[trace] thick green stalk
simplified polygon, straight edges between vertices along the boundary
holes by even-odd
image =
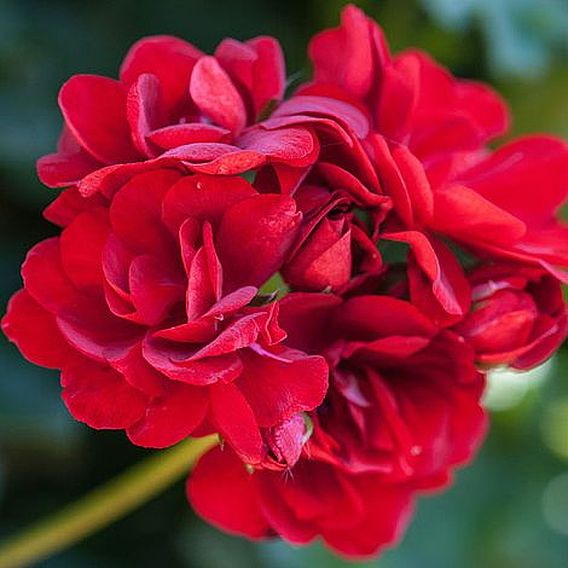
[[[76,502],[0,544],[0,568],[16,568],[31,565],[72,545],[122,517],[149,500],[186,474],[200,456],[217,443],[218,439],[215,435],[204,438],[189,439],[169,449],[156,454],[128,470],[101,487],[94,490]]]

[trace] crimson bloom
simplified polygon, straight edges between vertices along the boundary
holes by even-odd
[[[449,324],[456,321],[470,309],[467,286],[463,273],[440,237],[452,239],[482,258],[495,257],[513,259],[544,268],[563,280],[567,278],[561,267],[568,267],[568,229],[555,218],[568,193],[568,144],[550,136],[532,136],[513,141],[491,153],[486,144],[507,130],[509,120],[506,106],[489,87],[473,81],[456,79],[426,54],[413,49],[391,57],[381,29],[353,5],[343,11],[341,26],[317,34],[310,44],[310,55],[314,64],[314,80],[298,89],[297,97],[302,101],[308,96],[318,96],[323,107],[327,99],[354,106],[365,118],[368,126],[365,136],[356,135],[374,169],[380,193],[392,199],[392,211],[376,238],[401,242],[410,247],[409,269],[417,301],[429,306],[432,318]],[[356,167],[348,165],[348,170],[372,191],[368,173],[360,174],[362,158],[358,155]],[[547,188],[538,203],[533,199],[533,187]],[[423,301],[426,286],[430,288],[428,301]]]
[[[110,206],[94,206],[76,215],[63,230],[61,237],[41,242],[30,251],[22,270],[25,288],[14,296],[2,324],[3,330],[33,362],[62,370],[63,397],[73,416],[95,428],[124,429],[135,444],[151,447],[166,447],[186,437],[197,429],[221,432],[245,462],[259,464],[266,455],[271,432],[300,412],[313,409],[322,401],[327,385],[327,368],[322,356],[310,356],[284,345],[285,334],[278,324],[278,302],[252,307],[259,286],[278,269],[299,228],[300,216],[292,199],[275,195],[260,195],[244,178],[217,178],[201,174],[183,176],[172,170],[160,170],[137,175],[116,193]]]
[[[268,163],[273,164],[276,170],[303,169],[311,163],[317,154],[316,141],[309,129],[298,127],[276,127],[258,121],[282,98],[285,86],[284,59],[278,42],[272,37],[258,37],[244,43],[231,39],[224,40],[217,48],[214,56],[208,56],[192,45],[176,37],[156,36],[142,39],[133,46],[122,63],[119,80],[93,75],[75,75],[64,84],[59,94],[59,105],[65,121],[57,153],[43,157],[38,162],[39,178],[50,187],[77,185],[85,196],[101,191],[110,193],[134,174],[161,167],[176,167],[181,170],[226,175],[237,174]]]
[[[311,414],[313,433],[304,448],[303,455],[287,477],[278,472],[263,471],[247,472],[232,453],[214,449],[200,461],[188,484],[188,495],[196,510],[208,520],[226,530],[254,538],[270,536],[274,531],[292,543],[305,543],[320,535],[331,547],[346,555],[370,555],[396,540],[407,523],[415,494],[447,484],[454,467],[468,461],[481,442],[486,429],[486,417],[479,404],[484,382],[483,377],[474,367],[472,349],[455,335],[440,330],[411,304],[385,296],[358,296],[345,301],[330,294],[291,294],[281,302],[281,323],[288,332],[288,343],[309,352],[324,353],[330,366],[330,387],[323,403]],[[240,489],[229,493],[228,487]]]
[[[506,104],[486,85],[454,77],[425,53],[412,49],[392,57],[381,29],[355,6],[347,6],[339,27],[316,34],[309,47],[315,76],[284,101],[284,63],[277,41],[264,36],[243,43],[224,39],[212,57],[176,37],[160,36],[143,39],[133,46],[122,64],[119,81],[92,75],[73,76],[61,89],[59,103],[65,122],[57,153],[39,159],[38,172],[45,185],[64,189],[45,211],[46,218],[63,229],[60,236],[41,242],[30,251],[22,268],[24,287],[11,300],[1,328],[30,361],[61,371],[63,399],[74,417],[97,429],[123,429],[134,444],[160,449],[187,438],[216,432],[225,443],[203,455],[187,484],[187,497],[199,515],[226,531],[256,539],[277,536],[300,545],[319,537],[340,554],[356,557],[372,556],[401,538],[418,495],[447,486],[456,468],[471,461],[488,427],[481,401],[488,366],[506,365],[525,370],[547,359],[566,336],[568,323],[560,282],[566,280],[568,228],[555,217],[568,195],[568,144],[547,135],[519,138],[493,151],[487,145],[508,130]]]

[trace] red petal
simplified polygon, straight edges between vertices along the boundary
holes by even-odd
[[[454,258],[452,253],[446,249],[442,243],[418,231],[409,231],[396,233],[384,234],[382,238],[408,243],[418,265],[432,284],[432,293],[445,311],[450,315],[459,316],[467,312],[471,300],[469,287],[459,264]]]
[[[439,232],[452,236],[457,239],[476,244],[484,241],[493,244],[504,244],[509,245],[525,235],[527,227],[521,220],[468,187],[456,185],[435,191],[434,216],[432,220],[432,227]]]
[[[168,126],[155,130],[148,134],[147,138],[153,143],[166,150],[189,144],[196,143],[219,142],[230,133],[227,129],[222,128],[212,125],[201,123],[187,123]]]
[[[143,447],[158,448],[164,448],[175,444],[189,436],[201,423],[205,417],[208,407],[207,389],[178,384],[169,385],[169,391],[151,400],[147,407],[143,418],[129,427],[127,433],[130,440],[135,444]]]
[[[105,367],[85,359],[83,363],[64,369],[61,378],[61,382],[64,389],[62,396],[67,408],[76,419],[96,429],[120,429],[129,427],[144,415],[146,403],[146,399],[142,393],[129,385],[120,374],[109,367]]]
[[[298,233],[301,217],[296,211],[295,202],[290,198],[274,195],[260,195],[242,201],[231,207],[223,218],[216,239],[218,252],[224,272],[226,290],[230,291],[245,285],[252,285],[258,287],[277,271],[284,261],[286,254]]]
[[[240,355],[244,365],[243,372],[235,383],[248,401],[260,426],[268,427],[273,426],[299,412],[312,410],[321,404],[327,389],[328,368],[324,358],[317,356],[307,356],[302,352],[282,347],[273,353],[266,352],[258,353],[251,349],[242,351]]]
[[[186,491],[188,499],[195,511],[206,520],[221,529],[234,534],[242,534],[254,539],[265,537],[271,532],[269,527],[261,512],[258,494],[255,483],[256,477],[247,472],[243,464],[230,448],[215,448],[202,456],[188,479]]]
[[[143,356],[149,364],[162,373],[172,379],[192,385],[203,386],[221,381],[229,383],[239,375],[242,369],[242,364],[239,358],[235,353],[231,353],[217,357],[207,358],[196,361],[190,359],[200,347],[190,344],[174,343],[163,340],[158,337],[152,337],[148,336],[143,345]]]
[[[118,191],[112,201],[110,209],[110,217],[114,234],[121,239],[128,248],[135,254],[153,253],[157,255],[163,255],[166,250],[175,248],[174,242],[161,222],[162,202],[167,192],[181,177],[179,173],[175,171],[164,169],[141,174],[135,177]]]
[[[105,205],[105,199],[99,195],[95,195],[89,198],[82,197],[75,186],[62,191],[54,201],[47,206],[43,213],[44,218],[53,223],[61,227],[66,227],[82,212],[100,205]]]
[[[204,56],[196,64],[192,74],[189,89],[192,99],[203,113],[218,125],[234,132],[242,130],[246,123],[246,110],[242,99],[230,78],[214,57]]]
[[[110,231],[107,210],[99,206],[79,214],[61,234],[60,243],[61,261],[65,273],[78,288],[101,286],[103,281],[102,262],[102,251]]]
[[[127,117],[131,128],[133,141],[138,151],[148,157],[153,157],[155,153],[148,144],[147,137],[150,132],[161,126],[163,119],[163,110],[161,107],[161,93],[159,80],[155,75],[149,74],[141,74],[131,86],[128,92],[127,105]]]
[[[98,168],[102,165],[99,161],[92,157],[84,151],[80,151],[71,154],[65,153],[54,153],[41,157],[37,162],[37,173],[40,180],[49,187],[67,187],[77,183],[84,177]]]
[[[336,120],[345,127],[347,127],[352,131],[354,135],[362,139],[366,138],[369,132],[370,125],[368,119],[361,111],[351,104],[338,100],[330,98],[316,96],[296,95],[287,101],[283,102],[271,116],[276,117],[303,114],[307,115],[322,116],[327,116]]]
[[[326,30],[316,35],[309,44],[309,54],[314,66],[315,81],[319,83],[329,83],[336,84],[356,97],[363,98],[368,92],[372,85],[375,63],[373,55],[372,25],[363,12],[351,4],[342,11],[340,27]]]
[[[158,77],[162,90],[164,103],[172,118],[183,110],[189,99],[188,90],[191,73],[197,60],[203,56],[202,52],[192,45],[178,38],[171,36],[162,35],[143,38],[134,44],[130,49],[122,64],[120,72],[120,80],[128,87],[137,80],[139,76],[145,73],[150,73]]]
[[[462,183],[498,207],[512,214],[536,228],[551,220],[557,209],[568,199],[568,145],[562,140],[545,136],[532,136],[518,139],[505,145],[475,166],[460,176]],[[535,188],[542,189],[535,200]]]
[[[129,126],[126,116],[126,91],[120,83],[109,78],[92,75],[75,75],[64,84],[59,94],[59,104],[67,125],[73,133],[77,140],[93,157],[106,164],[136,160],[139,156],[132,144]]]
[[[349,557],[362,559],[366,557],[375,556],[386,546],[394,546],[402,537],[411,519],[413,511],[412,492],[411,488],[405,485],[384,484],[380,478],[368,476],[361,476],[355,483],[365,503],[364,514],[358,524],[347,530],[326,530],[323,536],[325,540],[332,548]]]
[[[253,47],[257,53],[257,59],[254,68],[252,95],[253,102],[256,115],[263,111],[270,102],[274,100],[279,101],[283,98],[286,84],[285,67],[284,58],[280,44],[275,38],[267,36],[260,36],[250,40],[246,43]]]
[[[200,174],[185,176],[172,186],[165,196],[163,204],[163,217],[164,221],[174,235],[177,235],[182,224],[189,217],[201,222],[206,221],[210,222],[213,227],[217,226],[223,215],[231,206],[248,197],[255,195],[255,191],[247,181],[240,177],[227,177],[221,178]]]
[[[250,464],[260,463],[263,452],[263,445],[258,425],[254,414],[245,397],[234,384],[225,384],[219,383],[210,387],[211,416],[220,433],[229,443],[242,460]]]
[[[4,334],[16,345],[25,358],[40,366],[60,369],[71,362],[78,355],[64,339],[56,324],[54,316],[41,307],[23,288],[13,296],[8,304],[7,312],[1,321],[1,328]]]

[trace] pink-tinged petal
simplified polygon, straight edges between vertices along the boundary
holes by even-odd
[[[344,144],[350,149],[355,146],[355,137],[335,119],[299,114],[291,114],[282,116],[272,116],[264,121],[259,125],[262,129],[270,131],[275,131],[292,127],[303,127],[312,128],[321,133],[325,133],[328,137],[332,137]]]
[[[350,104],[336,99],[316,96],[297,95],[282,103],[271,116],[276,117],[300,115],[330,117],[349,129],[359,138],[364,139],[368,135],[370,126],[367,117],[356,107]]]
[[[267,316],[265,312],[258,312],[249,315],[240,317],[226,327],[216,338],[196,352],[189,360],[196,361],[205,358],[218,356],[232,353],[249,346],[257,340],[261,332]]]
[[[260,195],[242,201],[231,207],[224,216],[216,237],[217,250],[224,270],[224,286],[228,292],[245,285],[260,286],[283,264],[286,255],[298,233],[302,214],[296,212],[295,202],[291,198],[275,195]]]
[[[64,84],[59,94],[59,104],[67,125],[70,129],[81,146],[95,158],[105,164],[111,164],[135,160],[139,157],[132,143],[129,126],[126,116],[126,102],[127,94],[125,88],[118,82],[108,78],[92,75],[75,75]]]
[[[258,424],[254,414],[246,398],[234,384],[218,383],[210,387],[210,412],[212,421],[218,429],[221,436],[226,440],[245,463],[252,464],[257,464],[261,462],[263,455],[263,444]]]
[[[214,56],[220,65],[238,85],[250,92],[253,86],[253,68],[257,58],[256,50],[251,46],[246,43],[241,42],[232,38],[225,38],[220,43],[215,50]]]
[[[245,42],[256,50],[257,55],[257,59],[254,66],[253,77],[253,85],[251,94],[256,115],[262,112],[271,101],[279,101],[283,99],[286,82],[286,78],[284,57],[280,44],[275,38],[267,36],[260,36]]]
[[[524,222],[468,187],[459,185],[454,185],[437,190],[434,196],[434,214],[431,224],[432,228],[437,231],[463,241],[476,243],[485,241],[493,245],[502,244],[509,245],[520,239],[525,235],[527,228]]]
[[[227,177],[221,178],[200,174],[190,176],[185,176],[172,186],[165,196],[163,203],[163,220],[173,234],[177,235],[182,224],[189,217],[201,222],[208,221],[213,227],[217,226],[226,210],[240,201],[256,194],[256,190],[242,177]]]
[[[198,319],[190,322],[155,332],[155,337],[177,341],[192,343],[207,343],[213,340],[216,334],[219,321],[248,305],[257,293],[258,289],[254,287],[243,287],[223,297]]]
[[[136,175],[146,172],[162,169],[175,169],[184,173],[187,171],[177,158],[160,156],[160,157],[140,162],[113,165],[101,168],[86,176],[78,185],[79,192],[85,197],[89,197],[99,193],[111,198],[117,190]]]
[[[198,361],[191,360],[192,355],[199,349],[195,345],[170,342],[159,338],[148,335],[143,344],[143,355],[146,361],[157,370],[172,379],[192,385],[199,386],[209,385],[220,381],[228,383],[234,380],[240,373],[242,369],[242,364],[239,358],[235,353],[231,353],[216,357],[202,359]]]
[[[218,125],[238,133],[246,124],[247,119],[245,106],[241,97],[233,82],[214,57],[204,56],[196,63],[190,80],[189,91],[194,102],[205,115]]]
[[[267,131],[260,127],[248,129],[238,138],[237,143],[244,150],[266,156],[270,161],[281,162],[298,167],[310,165],[315,161],[319,148],[316,137],[308,129],[291,127],[278,130]]]
[[[94,429],[121,429],[129,427],[143,417],[145,412],[146,398],[142,393],[129,385],[119,373],[109,367],[100,365],[88,360],[63,370],[61,377],[61,382],[63,389],[62,397],[71,414],[78,420],[87,424]]]
[[[205,316],[224,316],[229,315],[246,306],[252,301],[258,292],[258,288],[251,286],[246,286],[236,290],[233,292],[224,296],[212,306]]]
[[[268,429],[264,432],[264,439],[270,450],[273,455],[270,460],[275,460],[278,467],[292,468],[297,463],[301,456],[305,443],[307,431],[306,421],[303,414],[299,413],[294,415],[272,428]]]
[[[167,392],[160,396],[152,399],[147,405],[144,417],[130,426],[127,430],[128,437],[135,445],[151,448],[164,448],[175,444],[191,435],[204,419],[208,409],[208,400],[207,389],[179,384],[170,384]]]
[[[258,353],[251,349],[243,350],[240,355],[244,365],[242,374],[235,382],[248,401],[260,426],[268,427],[273,426],[299,412],[312,410],[321,404],[327,390],[328,378],[328,367],[322,356],[307,356],[302,352],[286,348],[277,348],[274,352],[262,351]]]
[[[161,98],[161,92],[159,80],[155,75],[146,73],[139,76],[137,79],[130,87],[127,98],[127,117],[130,127],[134,144],[139,152],[147,157],[152,157],[156,154],[148,144],[147,137],[149,133],[162,125],[164,119]]]
[[[408,302],[388,296],[358,296],[348,300],[336,308],[333,323],[337,328],[342,330],[342,335],[348,339],[352,338],[370,340],[393,335],[400,336],[414,336],[431,337],[437,332],[437,328],[428,317],[423,314],[414,306]]]
[[[158,77],[162,90],[164,103],[172,117],[181,112],[189,101],[188,91],[191,74],[196,62],[203,54],[199,49],[181,39],[171,36],[162,35],[143,38],[134,44],[129,51],[122,64],[120,72],[120,80],[128,87],[137,80],[139,76],[145,73],[150,73]]]
[[[261,511],[258,492],[255,484],[256,476],[248,472],[242,462],[229,447],[224,448],[215,448],[202,456],[188,479],[186,490],[188,499],[193,508],[202,518],[223,530],[233,534],[245,535],[250,538],[259,539],[267,536],[272,533]]]
[[[256,168],[267,161],[267,157],[255,151],[243,150],[233,145],[218,143],[195,143],[176,148],[168,151],[163,155],[166,159],[174,159],[182,162],[184,166],[194,172],[215,175],[236,175]]]
[[[147,135],[147,139],[154,144],[165,150],[173,149],[179,146],[196,143],[219,142],[231,132],[229,130],[213,125],[201,123],[187,123],[168,126],[154,130]]]
[[[15,344],[26,359],[40,366],[59,369],[72,362],[75,357],[76,353],[63,338],[56,324],[54,316],[48,312],[33,299],[26,290],[21,289],[9,300],[7,312],[1,321],[2,332]]]
[[[39,158],[37,162],[37,174],[40,180],[46,185],[53,188],[66,187],[77,183],[84,177],[102,166],[101,162],[97,160],[84,151],[81,150],[74,153],[53,153]]]
[[[113,198],[110,208],[110,218],[114,234],[135,254],[153,253],[157,255],[163,255],[165,251],[174,247],[173,239],[164,228],[161,222],[162,202],[167,192],[181,177],[179,173],[173,170],[164,169],[140,174],[134,178],[120,189]]]
[[[373,50],[374,44],[372,36],[374,24],[370,22],[362,11],[351,4],[341,12],[341,26],[321,32],[312,39],[309,46],[309,55],[314,65],[314,78],[316,83],[329,83],[337,85],[354,96],[360,98],[364,98],[371,88],[376,66],[382,62],[375,62]]]
[[[101,286],[103,281],[102,260],[102,251],[108,237],[110,230],[107,210],[101,207],[96,207],[79,214],[61,234],[60,243],[61,260],[64,271],[76,287],[81,288],[97,287]]]
[[[285,86],[285,69],[283,55],[278,41],[270,37],[258,37],[243,43],[230,38],[221,41],[215,52],[215,57],[235,82],[245,90],[250,98],[254,114],[257,118],[271,101],[280,101],[283,95]]]
[[[82,197],[75,186],[62,191],[54,201],[47,206],[43,213],[44,218],[52,223],[61,227],[66,227],[81,213],[94,207],[106,205],[106,200],[98,194],[88,198]]]
[[[463,315],[467,310],[471,301],[470,292],[461,268],[451,252],[439,241],[418,231],[403,232],[383,234],[383,238],[406,243],[410,246],[417,264],[431,283],[432,287],[432,293],[444,311],[453,316]]]
[[[498,207],[526,222],[528,226],[538,228],[552,219],[556,211],[568,199],[568,143],[556,138],[547,136],[529,136],[512,141],[491,154],[484,160],[460,175],[460,182]],[[538,199],[535,199],[535,188],[542,188],[538,193]]]

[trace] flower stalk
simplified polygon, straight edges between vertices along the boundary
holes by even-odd
[[[194,439],[190,438],[172,448],[152,456],[58,512],[38,522],[22,532],[0,544],[0,568],[16,568],[30,565],[63,550],[116,521],[156,496],[187,473],[199,457],[218,442],[217,436],[209,436],[204,438]]]

